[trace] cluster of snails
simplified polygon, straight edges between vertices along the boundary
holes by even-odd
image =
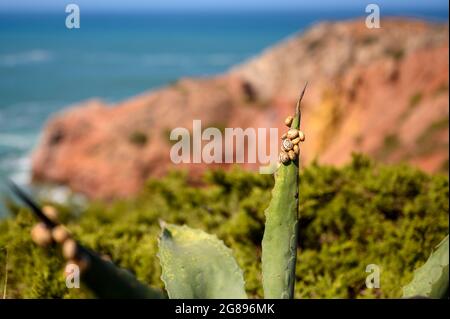
[[[279,155],[279,161],[284,164],[288,164],[291,160],[292,161],[296,160],[299,154],[299,143],[305,141],[305,134],[301,131],[297,129],[289,129],[288,132],[284,133],[281,138],[282,141],[281,146],[281,151]],[[293,116],[288,116],[285,120],[286,126],[291,127],[293,120]]]
[[[41,222],[32,227],[31,234],[32,240],[38,245],[42,247],[46,247],[56,243],[62,246],[62,254],[69,264],[77,264],[82,272],[84,270],[88,267],[89,263],[86,257],[80,254],[77,242],[73,239],[71,234],[65,226],[61,225],[51,228],[50,228]],[[43,213],[51,220],[56,222],[58,218],[58,213],[54,207],[50,206],[43,206]]]

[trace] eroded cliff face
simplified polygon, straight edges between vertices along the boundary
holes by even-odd
[[[280,125],[286,115],[291,114],[298,94],[305,82],[310,82],[304,101],[302,123],[307,139],[302,148],[302,163],[306,164],[315,159],[321,162],[338,165],[347,161],[353,152],[364,152],[384,162],[405,161],[429,171],[448,170],[448,55],[448,26],[408,20],[384,20],[381,29],[367,29],[362,21],[356,21],[320,24],[301,35],[294,36],[224,74],[212,78],[182,79],[168,87],[141,95],[113,106],[106,105],[100,101],[90,101],[66,110],[49,120],[40,143],[33,154],[32,167],[33,180],[64,184],[93,198],[105,199],[129,196],[137,192],[150,176],[160,176],[174,168],[188,169],[194,182],[206,168],[216,167],[221,164],[172,164],[169,155],[173,141],[169,140],[170,131],[176,127],[192,128],[192,120],[201,120],[203,127],[279,128],[281,133],[284,128]],[[242,164],[249,169],[256,169],[260,164]]]

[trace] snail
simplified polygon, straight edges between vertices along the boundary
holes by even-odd
[[[62,249],[63,256],[68,260],[74,260],[77,256],[79,252],[78,251],[78,246],[75,240],[71,239],[67,239],[63,244]]]
[[[51,220],[55,222],[59,221],[58,220],[58,211],[52,206],[47,205],[42,208],[44,214]]]
[[[300,131],[299,130],[299,135],[300,141],[303,141],[301,142],[305,141],[305,136],[304,132]]]
[[[32,240],[38,245],[42,247],[46,247],[52,243],[52,238],[50,230],[44,223],[38,223],[32,228],[31,233]]]
[[[292,143],[295,145],[299,144],[300,140],[300,137],[296,137],[296,138],[292,140]]]
[[[288,116],[285,120],[285,122],[286,126],[290,127],[293,121],[293,117],[292,116]]]
[[[287,133],[282,134],[281,138],[282,142],[281,148],[282,152],[279,155],[279,162],[285,164],[289,163],[289,161],[293,161],[297,159],[300,152],[299,143],[305,141],[305,133],[297,129],[291,128],[293,129],[289,129]],[[293,116],[287,116],[284,122],[289,128],[292,124],[293,120]]]
[[[281,152],[279,155],[279,161],[284,164],[287,164],[288,163],[290,159],[289,155],[285,152]]]
[[[292,150],[291,149],[288,153],[289,158],[291,159],[289,160],[294,160],[296,159],[296,155],[294,151]]]
[[[52,231],[52,236],[55,241],[55,242],[63,244],[61,243],[63,243],[68,239],[70,238],[70,234],[68,230],[63,226],[61,225],[57,225]]]
[[[294,139],[299,136],[299,130],[295,129],[290,129],[287,133],[287,138],[292,139],[290,140]]]
[[[282,150],[287,151],[291,150],[292,149],[294,144],[292,142],[290,139],[284,139],[282,142]]]
[[[299,136],[293,139],[292,142],[295,145],[300,143],[298,142],[303,142],[305,139],[305,134],[301,131],[298,132]]]

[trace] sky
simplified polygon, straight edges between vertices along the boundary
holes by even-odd
[[[22,12],[37,11],[55,11],[64,10],[65,6],[70,3],[79,4],[80,10],[91,11],[100,11],[104,12],[115,11],[155,11],[196,10],[272,10],[274,9],[283,10],[320,9],[318,10],[355,9],[365,8],[368,3],[375,3],[379,5],[381,9],[393,10],[410,9],[421,9],[444,10],[448,11],[448,0],[438,0],[338,0],[323,0],[319,1],[293,0],[66,0],[0,0],[0,11],[18,11]]]

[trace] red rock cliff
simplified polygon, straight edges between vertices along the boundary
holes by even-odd
[[[384,162],[407,161],[427,171],[448,170],[448,56],[448,26],[407,20],[384,20],[381,29],[367,29],[362,21],[319,24],[301,35],[296,35],[224,74],[211,78],[183,79],[168,87],[138,96],[112,107],[98,101],[90,101],[55,115],[47,124],[41,141],[33,155],[32,166],[33,181],[44,181],[64,184],[93,198],[125,197],[137,192],[148,177],[162,175],[174,166],[169,159],[170,142],[168,135],[171,129],[177,127],[191,128],[193,119],[201,119],[204,127],[279,127],[285,116],[291,113],[300,88],[309,80],[309,88],[303,103],[303,126],[307,139],[302,148],[302,162],[307,163],[314,159],[331,164],[342,164],[348,160],[352,152],[364,152]],[[194,178],[211,165],[201,164],[189,164],[190,175]],[[251,170],[257,165],[246,165]]]

